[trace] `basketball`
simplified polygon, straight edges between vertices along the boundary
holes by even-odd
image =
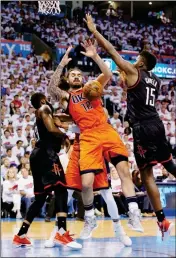
[[[84,96],[90,101],[97,100],[95,99],[101,98],[101,97],[103,93],[103,89],[100,83],[99,82],[94,80],[95,81],[90,81],[84,85],[83,90]]]

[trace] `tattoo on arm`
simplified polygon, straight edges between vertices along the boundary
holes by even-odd
[[[51,96],[51,97],[57,101],[60,101],[62,97],[64,92],[58,87],[60,80],[61,75],[63,70],[63,66],[59,65],[53,75],[49,84],[48,88],[48,92]]]

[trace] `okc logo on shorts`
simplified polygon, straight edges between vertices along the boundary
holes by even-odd
[[[58,165],[59,164],[54,163],[53,166],[52,172],[55,173],[55,174],[60,176],[61,167],[60,169]]]
[[[138,149],[137,153],[142,157],[145,158],[145,154],[147,151],[148,150],[144,150],[142,146],[138,145],[137,147]]]

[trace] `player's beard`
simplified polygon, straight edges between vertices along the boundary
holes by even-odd
[[[73,84],[69,86],[73,89],[79,89],[83,87],[83,83],[79,84]]]

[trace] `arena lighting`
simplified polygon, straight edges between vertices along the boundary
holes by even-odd
[[[149,2],[149,5],[152,5],[152,2]]]

